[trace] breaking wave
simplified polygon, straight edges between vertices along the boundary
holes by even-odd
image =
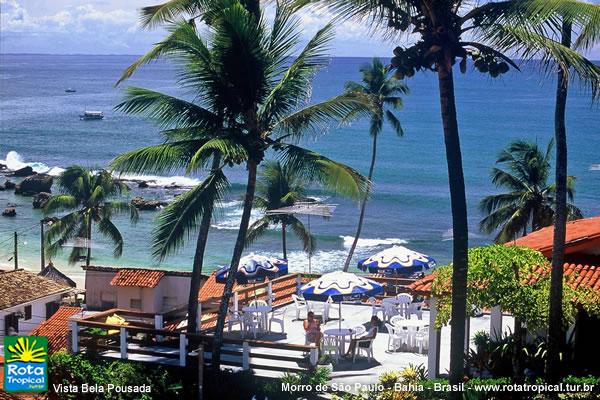
[[[389,238],[381,239],[377,238],[375,239],[363,238],[359,238],[357,243],[357,247],[361,247],[370,248],[374,247],[408,243],[408,241],[403,239],[397,238]],[[354,240],[354,236],[340,236],[343,240],[344,248],[350,248]]]

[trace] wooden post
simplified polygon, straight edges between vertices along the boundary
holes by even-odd
[[[186,365],[186,358],[187,354],[186,349],[186,344],[187,339],[185,334],[184,333],[180,333],[179,350],[179,365],[183,367],[184,366]]]
[[[163,315],[161,314],[156,314],[154,318],[154,326],[156,330],[162,330],[163,328]],[[156,335],[156,338],[155,338],[157,342],[162,342],[164,339],[162,335]]]
[[[233,293],[233,309],[236,314],[239,310],[239,295],[237,291]]]
[[[120,330],[120,353],[121,359],[126,359],[128,358],[127,349],[127,330],[125,327],[121,327]]]
[[[71,342],[71,349],[72,353],[76,353],[79,352],[78,335],[79,328],[77,322],[78,321],[71,320],[70,323],[72,339]]]
[[[301,281],[301,275],[299,272],[296,276],[296,294],[298,295],[300,293]]]
[[[198,399],[201,400],[203,399],[203,383],[204,355],[204,347],[202,343],[200,343],[200,344],[197,351],[198,355]]]
[[[245,370],[249,370],[250,368],[250,347],[247,341],[244,341],[243,344],[242,365],[242,369]]]
[[[429,340],[428,359],[427,363],[428,369],[428,378],[433,379],[437,378],[439,371],[440,351],[441,337],[441,333],[439,329],[435,329],[435,322],[437,315],[437,303],[436,299],[432,297],[429,302],[430,313],[429,316]]]
[[[44,219],[40,220],[40,252],[41,252],[40,256],[41,266],[41,270],[43,270],[45,266],[45,260],[44,235]]]
[[[16,231],[14,233],[14,255],[13,253],[14,261],[14,269],[17,270],[18,268],[18,235]]]
[[[273,282],[269,281],[267,287],[267,300],[269,307],[272,307],[272,297],[273,293],[272,288],[272,283]]]
[[[490,335],[491,339],[496,341],[501,339],[503,334],[502,323],[502,311],[500,306],[496,306],[491,309],[490,318]]]

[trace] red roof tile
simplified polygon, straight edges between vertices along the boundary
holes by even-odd
[[[66,349],[69,332],[69,326],[68,322],[69,318],[78,313],[82,312],[82,308],[78,307],[61,306],[48,320],[44,321],[37,327],[31,331],[30,335],[35,336],[44,336],[48,338],[48,351],[50,355],[62,349]]]
[[[165,272],[160,270],[145,269],[139,268],[124,268],[119,270],[115,276],[111,281],[110,284],[114,286],[126,286],[145,287],[152,288],[157,286],[159,282],[165,274]]]
[[[577,252],[595,247],[600,247],[600,216],[583,219],[567,222],[565,254]],[[537,250],[543,253],[545,257],[550,257],[552,252],[554,228],[551,226],[535,231],[506,245],[520,245],[529,247]]]
[[[575,289],[581,286],[586,286],[600,292],[600,265],[593,265],[573,263],[568,262],[564,264],[564,274],[567,278],[566,282]],[[434,272],[425,277],[414,282],[408,286],[414,293],[424,295],[430,295],[432,283],[438,273]],[[537,282],[540,276],[550,272],[550,267],[548,265],[538,267],[524,279],[526,284],[533,284]]]

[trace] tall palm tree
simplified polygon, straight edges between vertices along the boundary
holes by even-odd
[[[480,227],[482,231],[489,234],[497,231],[496,242],[503,243],[544,227],[552,225],[555,216],[556,186],[548,182],[551,169],[552,152],[554,143],[552,139],[543,152],[536,143],[520,140],[516,140],[509,144],[506,149],[502,150],[495,163],[506,167],[493,167],[491,176],[492,181],[497,187],[506,189],[507,192],[488,196],[480,201],[480,210],[487,215],[480,221]],[[582,218],[582,211],[571,203],[567,204],[569,220]],[[574,187],[575,177],[568,177],[568,197],[571,202],[574,196]]]
[[[69,240],[76,240],[69,258],[69,263],[73,264],[85,257],[86,266],[90,266],[92,247],[92,228],[95,223],[100,234],[106,237],[114,244],[113,255],[118,258],[122,255],[124,240],[119,230],[112,221],[114,213],[129,212],[131,221],[135,223],[138,217],[137,209],[128,202],[118,201],[118,197],[129,189],[126,185],[113,177],[109,172],[102,170],[95,172],[79,166],[70,166],[63,171],[58,178],[58,186],[62,193],[50,197],[43,209],[45,214],[67,212],[51,225],[45,235],[47,256],[54,256]]]
[[[299,175],[293,170],[276,161],[268,161],[262,167],[257,184],[254,206],[266,213],[249,226],[245,244],[249,245],[266,233],[270,227],[281,226],[283,259],[287,259],[287,230],[289,226],[302,243],[304,251],[312,254],[316,247],[316,239],[296,216],[288,214],[269,214],[265,212],[291,206],[298,202],[310,200],[306,195],[307,183],[303,176]]]
[[[596,75],[596,67],[583,57],[560,43],[532,40],[521,32],[537,33],[557,29],[553,19],[541,21],[533,6],[547,4],[552,13],[560,7],[568,7],[574,16],[588,13],[589,4],[573,0],[508,0],[499,2],[467,3],[461,0],[440,1],[426,0],[297,0],[298,8],[310,2],[327,7],[343,19],[353,18],[368,22],[370,28],[386,33],[389,38],[397,38],[399,32],[407,36],[415,35],[419,39],[407,48],[397,47],[394,51],[393,65],[399,78],[413,76],[416,71],[429,70],[436,73],[438,80],[440,108],[446,152],[453,226],[453,258],[450,373],[450,383],[460,384],[464,370],[464,348],[465,338],[468,232],[467,210],[454,88],[453,66],[460,60],[459,65],[461,72],[467,71],[467,58],[471,58],[479,71],[495,77],[517,66],[503,51],[506,47],[503,42],[510,41],[514,44],[521,44],[526,48],[541,49],[554,56],[565,70],[569,67],[588,77]]]
[[[397,135],[402,137],[404,133],[399,119],[392,110],[398,110],[402,105],[402,99],[399,95],[408,93],[408,87],[391,74],[389,69],[378,58],[374,58],[371,63],[361,67],[362,83],[352,82],[346,82],[346,90],[350,92],[356,92],[364,94],[372,98],[376,106],[370,118],[370,133],[372,141],[371,159],[367,178],[372,182],[377,152],[377,141],[386,120]],[[368,192],[361,201],[359,219],[356,232],[343,268],[344,272],[348,270],[361,233],[369,194]]]
[[[322,29],[293,58],[294,51],[300,42],[299,22],[288,7],[278,4],[272,26],[268,27],[260,11],[258,16],[253,7],[247,7],[235,1],[215,1],[202,17],[210,21],[201,37],[194,25],[186,22],[178,23],[170,28],[171,34],[133,64],[124,74],[124,79],[141,65],[171,52],[187,57],[186,74],[181,75],[180,82],[185,85],[202,84],[204,89],[198,96],[223,112],[227,127],[221,130],[209,129],[212,118],[204,109],[184,107],[185,112],[173,114],[172,123],[194,116],[206,115],[205,123],[194,131],[202,131],[200,137],[182,139],[179,130],[172,138],[175,148],[162,145],[152,146],[127,153],[115,160],[115,167],[123,171],[143,171],[149,168],[163,169],[163,161],[168,154],[177,155],[188,171],[194,171],[205,165],[216,152],[223,158],[223,165],[246,165],[247,181],[240,226],[230,263],[232,271],[228,276],[220,306],[213,346],[213,368],[219,371],[223,329],[234,282],[234,277],[245,245],[256,186],[257,170],[268,150],[273,150],[286,168],[293,169],[310,180],[314,179],[335,192],[357,199],[362,198],[369,181],[352,168],[295,144],[306,132],[321,133],[324,126],[334,120],[346,121],[350,117],[359,117],[369,112],[372,106],[369,99],[357,94],[343,94],[316,104],[308,104],[314,72],[328,63],[325,50],[332,36],[332,26],[328,25]],[[143,89],[130,89],[130,97],[119,107],[125,111],[142,110],[157,119],[171,111],[172,97]],[[198,150],[192,153],[191,146]]]

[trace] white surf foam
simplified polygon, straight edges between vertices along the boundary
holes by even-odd
[[[6,165],[7,169],[12,171],[24,168],[28,166],[32,168],[34,172],[47,174],[55,176],[59,175],[64,169],[57,167],[50,167],[44,163],[38,162],[26,162],[20,154],[15,151],[9,151],[6,156],[5,160],[0,160],[0,163]]]
[[[386,238],[382,239],[378,238],[359,238],[357,243],[357,247],[371,248],[374,247],[391,245],[398,244],[405,244],[409,242],[403,239],[397,238]],[[354,240],[354,236],[340,236],[343,240],[345,248],[350,248]]]
[[[591,164],[589,168],[590,171],[600,171],[600,164]]]

